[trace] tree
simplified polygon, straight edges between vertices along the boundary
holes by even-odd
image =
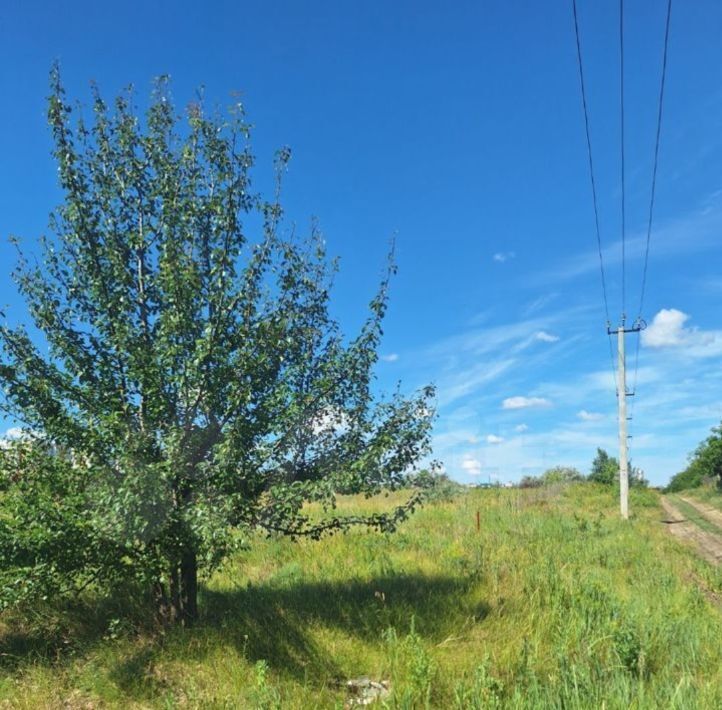
[[[537,488],[542,486],[543,482],[541,478],[530,475],[524,475],[520,480],[519,484],[519,488]]]
[[[712,428],[710,436],[702,442],[698,446],[690,457],[687,468],[674,476],[667,487],[668,493],[701,486],[706,479],[717,479],[718,486],[722,488],[722,424]]]
[[[609,456],[607,452],[601,448],[597,448],[597,453],[593,461],[591,470],[587,480],[605,485],[612,485],[619,482],[619,463],[617,459]],[[633,466],[631,461],[628,462],[629,485],[633,487],[646,487],[648,483],[644,476],[643,470],[637,467]]]
[[[249,130],[240,104],[224,119],[205,110],[201,102],[189,106],[184,122],[173,108],[167,80],[159,79],[143,121],[135,110],[130,93],[119,96],[110,109],[95,88],[92,126],[73,117],[56,70],[52,73],[48,113],[64,200],[50,222],[55,236],[44,240],[42,265],[21,258],[15,277],[41,340],[22,327],[1,327],[3,407],[34,436],[1,450],[0,593],[3,603],[131,578],[152,592],[162,617],[190,623],[197,615],[198,575],[209,571],[232,550],[240,528],[260,528],[274,534],[317,537],[358,524],[390,531],[420,503],[421,492],[387,514],[345,517],[334,513],[337,490],[352,489],[371,494],[405,485],[407,475],[430,450],[431,387],[411,397],[377,398],[372,388],[392,266],[391,262],[358,337],[346,339],[328,312],[330,281],[336,266],[329,264],[317,226],[303,239],[282,231],[281,178],[291,155],[287,148],[278,152],[276,193],[270,202],[251,192]],[[325,515],[311,516],[304,506],[309,501],[320,503]]]
[[[704,442],[702,442],[694,452],[693,459],[702,470],[705,477],[717,479],[718,485],[722,486],[722,424],[712,428],[711,433]]]
[[[645,477],[644,472],[641,468],[632,465],[630,460],[628,471],[629,471],[629,482],[630,486],[644,488],[648,487],[649,483]]]
[[[592,464],[591,471],[588,477],[588,481],[600,483],[606,485],[611,485],[618,479],[619,473],[619,464],[617,459],[609,456],[607,452],[601,448],[597,448],[597,452]]]
[[[541,477],[542,484],[545,485],[556,483],[568,483],[581,481],[585,480],[583,476],[576,468],[558,465],[549,469],[542,474]]]

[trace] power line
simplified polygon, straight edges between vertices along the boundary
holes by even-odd
[[[572,0],[572,4],[576,43],[579,74],[588,158],[595,224],[603,297],[607,330],[611,324],[609,313],[608,299],[600,230],[599,213],[590,134],[589,116],[586,95],[578,18],[576,0]],[[614,355],[610,336],[608,336],[609,351],[613,381],[615,377]]]
[[[621,145],[621,221],[622,249],[622,322],[624,318],[626,304],[626,229],[625,180],[625,135],[624,128],[625,124],[624,115],[624,1],[620,0],[619,7],[619,35],[620,57],[620,109]]]
[[[626,315],[626,209],[625,130],[624,49],[624,0],[619,0],[620,112],[621,221],[622,301],[621,321],[617,329],[612,331],[609,315],[609,309],[599,223],[598,204],[591,146],[588,109],[587,105],[576,0],[572,0],[578,64],[592,192],[597,242],[608,335],[616,334],[618,348],[617,389],[620,451],[620,503],[622,518],[628,518],[628,491],[629,475],[628,466],[630,449],[627,428],[628,419],[633,419],[627,416],[627,397],[636,394],[638,375],[640,343],[640,331],[647,327],[641,317],[646,285],[656,185],[667,60],[671,10],[671,0],[668,0],[664,44],[651,189],[639,314],[631,327],[625,327]],[[637,333],[634,369],[633,391],[629,392],[626,385],[625,337],[627,333]],[[615,370],[611,339],[609,339],[610,353],[613,375]],[[632,415],[634,408],[634,398],[632,404]]]
[[[589,122],[583,67],[576,1],[572,0],[572,4],[576,41],[577,55],[583,111],[584,115],[585,129],[593,204],[598,251],[606,320],[608,326],[610,322],[608,303],[606,281],[601,242],[596,184],[594,172]]]
[[[620,324],[616,330],[611,329],[599,220],[598,206],[591,145],[588,109],[587,105],[576,0],[572,0],[572,6],[576,40],[577,54],[592,192],[596,232],[608,335],[616,334],[618,341],[618,376],[617,393],[619,413],[621,511],[624,518],[628,518],[628,447],[626,398],[635,394],[638,374],[640,332],[646,325],[641,318],[646,284],[656,182],[667,59],[671,6],[671,0],[668,0],[657,125],[646,245],[639,314],[632,327],[625,327],[626,315],[626,202],[625,135],[624,44],[624,0],[619,0],[620,112],[621,223],[622,310]],[[626,333],[637,333],[634,374],[634,388],[632,392],[627,391],[624,341]],[[614,359],[609,339],[612,368],[614,372]]]
[[[646,287],[654,208],[659,151],[663,110],[664,94],[667,64],[672,0],[668,0],[666,17],[661,74],[654,155],[647,229],[645,254],[638,316],[637,320],[641,322]],[[637,340],[636,347],[633,386],[633,391],[636,392],[638,373],[639,356],[641,336]],[[634,408],[634,402],[632,408],[632,416]]]
[[[639,312],[641,318],[643,307],[646,284],[653,217],[660,140],[667,61],[672,0],[668,0],[665,31],[661,78],[660,87],[655,145],[652,178],[650,202],[649,211],[645,254]]]

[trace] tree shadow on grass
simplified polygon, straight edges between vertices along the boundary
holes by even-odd
[[[127,636],[121,640],[122,651],[108,656],[110,680],[127,696],[141,699],[156,698],[169,688],[154,669],[166,659],[202,661],[208,655],[230,648],[252,663],[263,660],[279,674],[308,682],[324,683],[354,670],[339,667],[337,660],[309,632],[311,628],[335,629],[368,643],[380,643],[385,630],[393,626],[402,636],[409,630],[413,618],[415,633],[433,642],[441,641],[452,634],[458,634],[462,625],[485,619],[489,606],[478,602],[470,592],[470,581],[452,577],[409,574],[334,582],[275,581],[224,591],[203,588],[201,592],[201,620],[191,629],[177,628],[137,643]],[[0,665],[10,671],[29,662],[53,665],[86,655],[103,640],[110,618],[121,617],[121,610],[111,605],[112,616],[95,608],[90,611],[77,604],[70,618],[55,628],[27,627],[0,636]]]
[[[216,627],[231,618],[237,621],[265,618],[265,630],[281,615],[300,623],[317,623],[325,626],[338,628],[365,640],[377,640],[381,632],[390,626],[408,628],[411,618],[415,618],[415,630],[422,636],[433,638],[444,635],[448,628],[450,617],[458,619],[459,610],[482,619],[488,611],[488,606],[465,603],[469,586],[467,582],[452,577],[415,574],[379,576],[368,580],[347,580],[335,582],[299,582],[283,584],[268,583],[229,591],[203,590],[203,624]]]
[[[59,665],[86,654],[91,648],[104,640],[112,620],[119,621],[119,628],[150,628],[152,624],[152,611],[137,594],[130,593],[128,589],[124,588],[109,597],[64,599],[54,601],[36,602],[32,607],[6,611],[0,617],[0,671],[12,672],[29,663],[38,663],[50,666]],[[125,619],[133,619],[132,623],[124,624]]]
[[[411,628],[412,618],[416,634],[432,641],[442,641],[464,624],[482,621],[489,612],[489,605],[468,599],[469,583],[450,577],[413,574],[336,582],[306,582],[254,585],[229,591],[203,590],[201,622],[191,630],[173,630],[166,645],[173,657],[202,661],[205,656],[219,649],[232,648],[252,663],[263,660],[278,673],[305,682],[327,683],[331,679],[341,679],[354,670],[342,668],[328,650],[314,640],[310,627],[336,629],[366,642],[381,643],[383,632],[391,626],[404,635]],[[152,665],[154,658],[148,658],[146,649],[137,657],[129,657],[112,671],[113,681],[127,693],[136,694],[143,691],[138,684],[139,662]],[[158,647],[154,656],[159,657],[164,652]],[[356,669],[357,675],[367,669]]]

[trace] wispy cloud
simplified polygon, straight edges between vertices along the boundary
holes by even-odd
[[[534,336],[535,340],[547,343],[553,343],[559,341],[559,336],[554,335],[542,330],[537,332]]]
[[[536,339],[535,334],[541,331],[548,332],[555,329],[561,322],[568,323],[575,319],[585,318],[593,308],[584,305],[567,308],[549,315],[525,319],[515,322],[470,329],[465,332],[446,338],[423,351],[420,356],[430,359],[458,358],[464,355],[476,357],[490,353],[508,352],[512,349],[517,350],[530,346]]]
[[[390,354],[382,355],[380,358],[382,361],[391,363],[399,360],[399,355],[396,353],[388,353]]]
[[[695,287],[703,289],[711,293],[716,294],[722,293],[722,277],[707,277],[700,279],[701,278],[690,279],[690,283]]]
[[[596,412],[590,412],[582,408],[577,414],[577,418],[583,421],[588,422],[599,421],[604,419],[604,415],[600,413]]]
[[[504,442],[504,438],[493,434],[490,434],[486,436],[486,442],[489,444],[496,445],[500,444]]]
[[[448,374],[441,378],[438,385],[438,401],[440,406],[446,406],[473,393],[483,385],[498,379],[515,364],[514,358],[493,362],[484,362],[465,367],[460,367],[455,371]]]
[[[503,263],[507,261],[516,257],[516,253],[513,251],[509,251],[505,252],[498,252],[493,255],[493,260],[498,263]]]
[[[518,433],[522,433],[527,432],[529,428],[527,424],[523,423],[514,427],[514,431]]]
[[[523,308],[522,313],[524,317],[529,317],[543,309],[548,305],[558,298],[559,294],[558,292],[550,292],[536,298],[530,302]]]
[[[483,389],[487,391],[489,384],[503,379],[510,387],[532,367],[538,368],[558,354],[552,352],[572,345],[574,338],[569,338],[553,349],[533,347],[546,340],[560,322],[567,322],[587,312],[585,308],[578,306],[559,313],[512,323],[472,328],[462,333],[446,338],[420,352],[414,359],[428,369],[436,383],[440,407],[445,407]],[[544,333],[544,339],[539,340],[538,333]],[[523,370],[518,368],[523,364]]]
[[[513,396],[503,400],[502,405],[502,409],[508,410],[512,410],[536,407],[543,407],[551,405],[551,401],[545,398],[539,397]]]
[[[672,220],[654,231],[652,256],[670,256],[716,246],[719,242],[719,234],[722,227],[722,195],[718,190],[709,195],[699,208],[680,218]],[[529,284],[548,284],[583,276],[599,269],[599,255],[597,250],[591,248],[586,251],[570,257],[556,267],[529,280]],[[644,258],[646,246],[646,232],[640,232],[627,238],[625,242],[625,256],[628,261]],[[621,263],[622,247],[621,240],[617,240],[603,249],[604,262],[606,267]]]

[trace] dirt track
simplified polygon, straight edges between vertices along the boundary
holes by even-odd
[[[722,511],[709,505],[691,498],[683,496],[679,496],[680,499],[695,508],[699,512],[701,516],[705,518],[710,522],[722,529]]]
[[[693,545],[697,550],[701,557],[714,564],[722,564],[722,536],[705,531],[699,528],[696,523],[687,519],[667,498],[662,497],[661,503],[665,513],[664,523],[668,525],[670,532],[676,537]],[[692,506],[704,517],[712,523],[722,528],[722,513],[706,505],[690,499],[682,498],[686,503]]]

